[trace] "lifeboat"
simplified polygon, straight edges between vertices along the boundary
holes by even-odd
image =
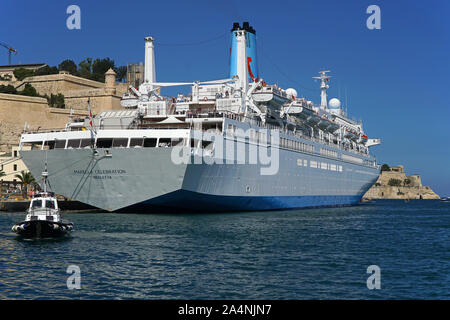
[[[254,102],[267,105],[269,107],[276,108],[278,109],[289,101],[291,100],[284,91],[273,86],[262,86],[256,90],[252,94],[252,98]]]

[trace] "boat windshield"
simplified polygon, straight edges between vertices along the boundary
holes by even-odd
[[[55,204],[53,200],[46,200],[45,205],[46,208],[55,209]]]
[[[38,208],[42,207],[42,200],[33,200],[32,204],[32,208]]]

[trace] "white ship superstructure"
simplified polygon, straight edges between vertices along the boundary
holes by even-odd
[[[321,98],[320,106],[300,96],[294,88],[284,89],[268,83],[258,76],[257,66],[255,30],[246,23],[241,27],[235,22],[232,31],[230,78],[208,81],[162,83],[156,81],[155,69],[154,38],[145,37],[145,82],[137,89],[132,87],[122,100],[123,110],[101,112],[92,119],[71,120],[64,129],[50,132],[31,132],[21,135],[21,146],[30,145],[33,150],[21,152],[24,162],[34,175],[41,170],[45,151],[54,173],[48,177],[55,191],[67,197],[110,211],[131,211],[167,208],[215,211],[244,210],[268,210],[290,208],[347,205],[357,203],[377,178],[379,169],[374,157],[369,154],[369,147],[380,143],[379,139],[367,139],[361,124],[349,119],[337,98],[327,100],[329,71],[321,71],[316,78],[320,80]],[[191,94],[179,94],[175,97],[166,97],[159,94],[162,87],[191,85]]]

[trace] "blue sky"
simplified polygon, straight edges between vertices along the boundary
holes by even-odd
[[[423,183],[430,186],[441,196],[450,196],[450,117],[448,92],[450,72],[450,25],[446,20],[450,10],[450,2],[441,0],[419,1],[353,1],[313,0],[293,1],[213,1],[86,1],[82,0],[56,1],[2,0],[0,15],[0,41],[11,45],[20,52],[13,59],[13,63],[30,63],[43,62],[55,66],[68,57],[78,63],[86,57],[110,57],[119,65],[144,61],[144,36],[151,35],[155,37],[157,71],[157,81],[183,81],[216,79],[227,77],[229,54],[229,31],[234,21],[249,21],[257,32],[259,74],[268,82],[276,82],[283,87],[295,87],[300,94],[316,102],[320,102],[318,86],[311,78],[323,67],[332,70],[330,96],[340,96],[343,102],[348,101],[348,110],[350,115],[363,121],[367,136],[382,138],[382,145],[371,149],[380,163],[403,164],[408,174],[421,173]],[[66,7],[76,3],[81,9],[81,30],[67,30],[66,25]],[[381,30],[366,29],[366,7],[376,3],[381,9]],[[0,64],[7,64],[7,51],[0,48]]]

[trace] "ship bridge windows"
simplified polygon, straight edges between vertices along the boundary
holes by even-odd
[[[146,147],[156,147],[157,142],[157,138],[144,138],[144,142],[143,146]]]
[[[55,209],[55,204],[53,200],[46,200],[45,203],[45,208],[54,209]]]
[[[81,139],[81,142],[80,147],[83,148],[92,147],[93,143],[94,143],[93,139]]]
[[[79,148],[81,143],[81,139],[69,139],[68,141],[67,148]]]
[[[41,149],[42,147],[43,141],[35,141],[31,142],[26,142],[21,145],[24,147],[26,147],[32,150],[34,150]]]
[[[112,146],[115,147],[123,147],[123,148],[127,147],[128,143],[128,138],[115,138],[114,137]]]
[[[96,144],[97,148],[110,148],[112,147],[113,139],[111,138],[98,138]]]
[[[131,137],[129,146],[132,147],[142,147],[143,145],[143,143],[144,139],[142,138],[132,138]]]
[[[64,149],[66,145],[66,141],[65,139],[63,140],[55,140],[55,143],[54,148],[57,149]]]
[[[48,140],[44,142],[44,150],[50,150],[55,148],[55,141],[52,141]]]
[[[169,138],[159,138],[158,147],[170,147],[172,143],[171,139]]]
[[[187,140],[182,138],[172,138],[172,146],[184,146]]]
[[[41,208],[42,206],[42,200],[38,199],[36,199],[32,201],[32,208]]]

